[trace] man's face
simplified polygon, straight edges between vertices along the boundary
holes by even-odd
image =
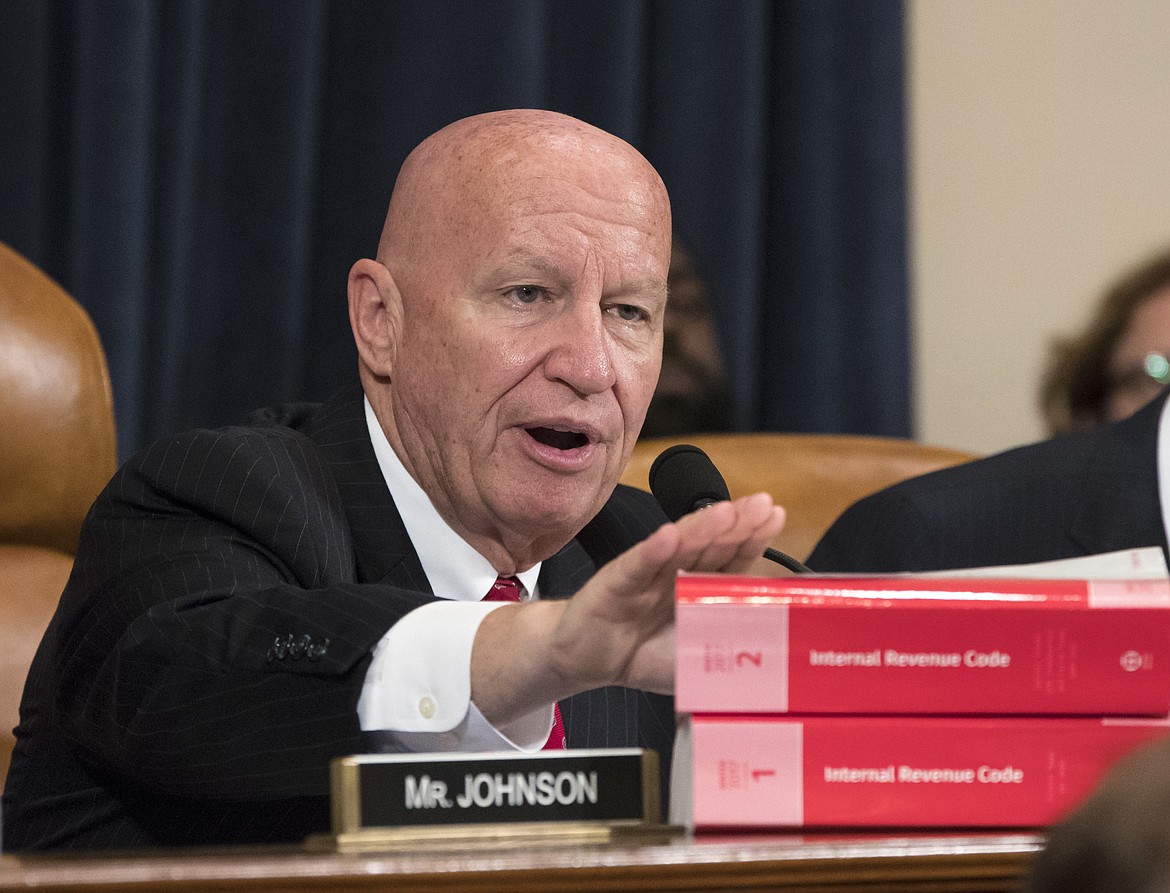
[[[619,478],[640,429],[659,374],[670,234],[664,196],[635,180],[632,185],[610,171],[525,162],[523,177],[492,178],[452,210],[460,219],[428,248],[428,262],[393,271],[402,297],[402,317],[391,384],[394,424],[411,470],[449,523],[479,548],[481,537],[507,546],[526,565],[547,556],[575,534],[605,502]]]

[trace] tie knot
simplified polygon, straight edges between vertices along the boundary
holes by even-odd
[[[500,576],[495,582],[485,597],[485,601],[498,601],[519,602],[521,598],[521,592],[519,581],[514,577],[506,577]]]

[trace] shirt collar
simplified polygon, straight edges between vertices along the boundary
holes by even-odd
[[[489,561],[456,533],[440,515],[425,492],[411,476],[389,443],[368,399],[364,398],[365,415],[371,441],[382,474],[435,595],[442,598],[467,601],[481,601],[499,575]],[[536,597],[541,562],[516,575],[528,596]]]

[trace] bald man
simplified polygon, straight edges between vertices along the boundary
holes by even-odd
[[[75,570],[29,674],[3,805],[4,845],[12,850],[295,841],[328,829],[328,764],[333,757],[376,749],[407,751],[537,750],[564,746],[652,746],[667,766],[673,726],[673,578],[678,570],[744,571],[782,525],[782,513],[765,494],[723,504],[668,525],[649,495],[617,485],[645,415],[658,376],[671,237],[668,195],[652,166],[628,144],[583,122],[550,112],[519,110],[466,118],[431,136],[408,157],[396,182],[376,259],[357,261],[348,277],[349,315],[358,350],[360,386],[320,405],[266,410],[247,427],[179,434],[152,445],[121,469],[97,501],[82,534]],[[524,595],[521,604],[483,600],[500,588]]]

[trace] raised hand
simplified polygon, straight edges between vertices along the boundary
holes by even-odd
[[[499,723],[539,706],[591,688],[616,684],[660,692],[673,691],[673,624],[675,575],[680,571],[745,572],[783,526],[784,512],[764,493],[728,502],[718,503],[667,525],[602,568],[572,599],[503,608],[488,616],[480,627],[472,653],[472,699],[488,719]]]

